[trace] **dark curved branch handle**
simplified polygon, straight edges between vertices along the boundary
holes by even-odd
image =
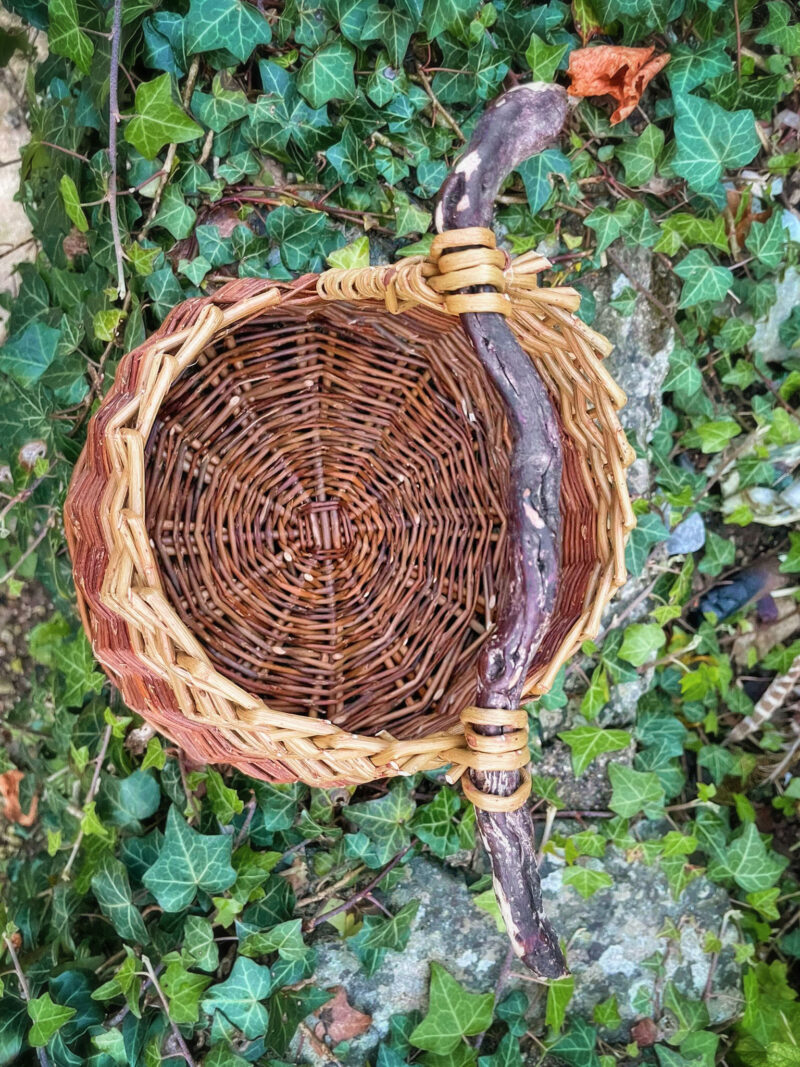
[[[501,313],[481,312],[460,315],[464,327],[504,403],[512,434],[511,483],[515,491],[510,518],[510,548],[514,577],[500,595],[496,628],[485,644],[479,662],[478,704],[484,708],[518,708],[526,675],[553,613],[558,576],[560,520],[559,507],[562,457],[558,423],[548,393],[528,355],[523,351]],[[535,83],[519,86],[497,99],[480,118],[464,154],[440,190],[435,219],[438,232],[467,227],[491,227],[494,200],[503,179],[525,159],[542,150],[559,135],[567,113],[566,94],[559,86]],[[535,846],[534,825],[528,805],[506,814],[477,810],[477,825],[492,866],[494,886],[515,951],[536,975],[554,979],[567,972],[556,934],[543,913]],[[485,793],[508,797],[521,783],[519,771],[478,772],[468,771],[475,787]],[[475,727],[477,733],[507,732],[505,727]]]

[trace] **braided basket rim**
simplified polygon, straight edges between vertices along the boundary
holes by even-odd
[[[399,741],[384,732],[376,736],[346,731],[326,720],[277,711],[217,671],[203,649],[166,598],[145,523],[144,448],[170,385],[206,346],[277,306],[315,307],[330,301],[383,305],[390,315],[421,307],[449,317],[470,309],[501,311],[548,386],[580,456],[582,476],[596,510],[597,563],[586,590],[582,612],[549,661],[528,675],[524,696],[546,693],[561,667],[584,641],[597,635],[605,607],[626,578],[624,545],[635,524],[624,473],[635,457],[616,414],[627,399],[600,362],[611,351],[611,344],[574,315],[580,296],[567,287],[540,288],[537,276],[550,262],[533,252],[509,261],[501,272],[496,256],[491,261],[496,294],[448,294],[448,281],[433,255],[406,258],[392,265],[346,270],[334,269],[286,283],[247,278],[228,283],[210,296],[189,299],[172,310],[156,332],[121,360],[115,383],[90,422],[87,443],[73,474],[63,514],[82,620],[98,658],[131,707],[186,750],[206,761],[231,763],[256,776],[321,785],[366,783],[378,778],[454,765],[453,779],[474,763],[461,723],[452,730]],[[133,367],[136,374],[134,395],[109,417],[110,406],[121,396]],[[81,495],[102,489],[89,520]],[[487,249],[478,249],[479,282],[485,279]],[[464,285],[464,263],[459,261],[459,288]]]

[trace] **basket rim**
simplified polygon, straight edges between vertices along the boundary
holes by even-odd
[[[280,305],[304,307],[332,302],[382,304],[391,315],[418,308],[452,317],[462,313],[465,296],[449,294],[433,258],[419,255],[393,264],[304,275],[290,283],[254,278],[231,281],[209,296],[190,299],[176,306],[144,344],[122,357],[116,382],[90,422],[89,439],[72,476],[64,512],[81,616],[98,658],[131,701],[119,663],[97,639],[97,612],[105,612],[107,624],[125,629],[131,651],[129,669],[140,668],[175,693],[174,717],[159,716],[154,709],[155,693],[142,686],[132,705],[169,737],[179,733],[181,746],[192,751],[190,732],[209,729],[222,739],[223,762],[245,762],[251,772],[263,763],[284,765],[293,777],[321,784],[364,782],[395,774],[408,774],[454,764],[453,779],[473,764],[474,752],[465,744],[463,722],[448,731],[399,741],[384,731],[375,736],[345,730],[326,720],[275,710],[218,671],[165,596],[145,526],[144,447],[160,407],[172,383],[208,345]],[[584,640],[597,636],[603,610],[625,578],[624,545],[635,521],[623,473],[635,457],[616,415],[626,398],[600,362],[612,346],[573,314],[579,295],[567,287],[539,288],[537,275],[551,264],[534,252],[507,262],[503,270],[503,292],[496,294],[521,345],[541,369],[565,412],[565,393],[570,393],[565,430],[585,447],[584,463],[593,468],[598,515],[596,541],[606,540],[581,614],[544,670],[527,680],[524,697],[548,691],[560,668]],[[85,557],[83,515],[76,503],[92,462],[105,466],[106,484],[96,518],[95,568],[100,554],[106,553],[104,572],[96,594],[89,590],[78,565]],[[136,395],[102,423],[100,417],[122,390],[121,381],[135,363],[138,369]],[[175,715],[187,721],[180,730]]]

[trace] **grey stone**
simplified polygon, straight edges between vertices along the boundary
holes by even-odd
[[[768,362],[780,362],[792,355],[796,355],[796,351],[784,345],[779,336],[780,326],[789,315],[792,309],[800,304],[800,268],[791,265],[786,271],[782,280],[775,283],[777,299],[765,316],[755,322],[755,333],[750,343],[751,350]]]
[[[616,1036],[625,1038],[628,1026],[637,1018],[657,1008],[659,986],[649,960],[661,956],[665,981],[674,981],[681,992],[695,999],[703,996],[713,958],[702,949],[706,933],[722,936],[723,947],[714,974],[708,1008],[714,1025],[735,1015],[742,1002],[739,990],[740,970],[733,957],[735,931],[722,925],[731,900],[725,890],[701,876],[690,883],[677,901],[672,898],[667,881],[656,865],[647,867],[641,860],[629,860],[624,853],[610,845],[603,860],[593,859],[579,861],[611,875],[614,884],[585,900],[563,883],[563,864],[553,865],[543,881],[543,895],[561,935],[570,939],[569,964],[576,978],[575,993],[569,1010],[577,1016],[590,1017],[595,1003],[615,994],[623,1024]],[[663,936],[667,922],[676,927],[680,935],[674,942]],[[667,1032],[669,1019],[657,1020]],[[645,1002],[650,1001],[651,1008],[643,1012]]]
[[[705,523],[700,513],[695,511],[690,513],[688,517],[675,527],[666,542],[666,551],[668,555],[673,555],[689,553],[698,550],[704,546],[706,539]]]
[[[580,777],[576,778],[572,769],[571,751],[566,743],[560,740],[555,740],[543,749],[542,759],[534,767],[534,774],[554,777],[558,780],[557,793],[567,810],[585,811],[606,809],[611,797],[612,790],[608,775],[608,765],[612,762],[632,766],[634,750],[632,745],[625,749],[601,755],[593,761]]]
[[[615,993],[623,1024],[610,1038],[627,1040],[630,1025],[649,1001],[657,1008],[659,996],[656,975],[647,962],[662,957],[666,980],[674,980],[681,992],[695,998],[703,995],[712,959],[701,948],[707,931],[719,936],[730,901],[726,892],[702,877],[695,879],[676,902],[672,899],[666,879],[656,866],[650,867],[609,846],[603,859],[579,860],[609,873],[615,884],[585,900],[572,888],[563,886],[563,863],[548,854],[542,866],[545,906],[564,942],[569,945],[569,964],[577,982],[569,1013],[591,1019],[593,1005]],[[470,991],[494,990],[507,950],[506,936],[498,932],[491,917],[475,906],[461,873],[444,867],[420,856],[409,862],[404,879],[387,896],[392,911],[414,898],[420,903],[407,948],[401,953],[388,953],[376,975],[367,978],[345,942],[324,937],[316,942],[318,962],[314,981],[323,987],[344,985],[352,1006],[373,1016],[370,1029],[352,1042],[346,1055],[338,1057],[348,1067],[367,1064],[377,1044],[388,1034],[390,1016],[415,1010],[426,1011],[430,961],[438,961]],[[733,1016],[740,1007],[739,972],[730,946],[736,937],[731,929],[722,937],[724,947],[715,970],[709,1007],[715,1024]],[[545,988],[524,978],[526,973],[515,960],[507,988],[522,988],[530,999],[530,1025],[537,1030],[543,1025]],[[305,1044],[299,1052],[301,1062],[323,1064]],[[662,933],[668,920],[679,930],[679,939],[671,943]]]
[[[586,283],[593,293],[598,308],[593,327],[606,336],[616,346],[604,364],[628,397],[628,402],[620,414],[622,424],[631,439],[645,445],[662,418],[662,388],[674,339],[673,329],[660,312],[642,293],[637,292],[633,313],[625,316],[611,306],[611,301],[632,284],[629,275],[664,304],[669,305],[678,290],[674,278],[662,270],[658,261],[647,249],[639,247],[629,248],[619,245],[614,248],[627,273],[621,271],[611,262],[606,270],[588,279]],[[639,474],[634,471],[634,480],[639,481]]]

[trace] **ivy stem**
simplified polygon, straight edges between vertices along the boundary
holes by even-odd
[[[30,1002],[31,998],[30,989],[11,938],[4,934],[3,941],[9,953],[10,958],[19,983],[21,994],[26,1003]],[[50,1067],[50,1063],[44,1048],[38,1048],[36,1049],[40,1067]]]
[[[110,171],[107,198],[109,205],[110,217],[117,272],[117,288],[119,299],[123,299],[126,294],[126,285],[124,269],[124,259],[119,224],[117,198],[117,136],[120,117],[118,98],[118,83],[120,64],[120,43],[122,23],[122,0],[114,0],[113,18],[111,39],[109,110],[109,145]]]
[[[94,773],[84,803],[84,808],[93,800],[99,786],[101,768],[107,752],[112,732],[112,726],[107,724],[103,736],[100,751],[95,761]],[[67,862],[61,876],[64,881],[68,880],[71,868],[75,861],[84,835],[83,827],[81,826]]]
[[[150,981],[158,996],[181,1054],[190,1067],[196,1067],[195,1062],[177,1025],[170,1017],[168,1003],[158,981],[156,973],[148,957],[143,955],[142,960]]]

